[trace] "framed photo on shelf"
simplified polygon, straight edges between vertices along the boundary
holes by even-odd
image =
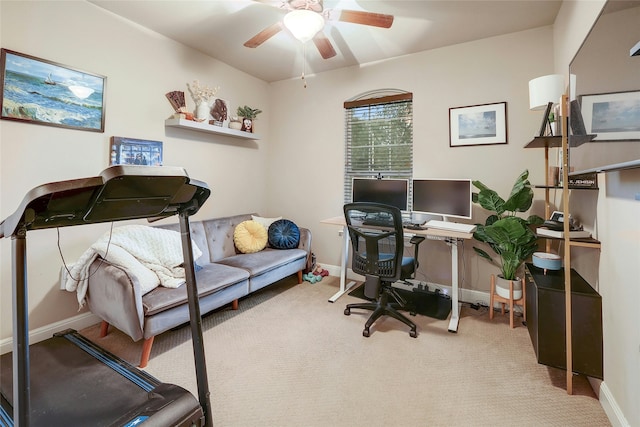
[[[106,77],[66,66],[53,62],[3,48],[1,52],[0,64],[2,71],[0,78],[2,89],[0,96],[1,118],[15,121],[89,131],[104,132],[105,114],[105,102],[104,98]]]
[[[112,136],[110,142],[110,162],[109,166],[120,165],[134,165],[163,166],[163,143],[160,141],[145,140]]]
[[[450,147],[481,145],[500,144],[507,144],[506,109],[507,102],[497,103],[451,108],[449,110],[450,138]]]
[[[640,91],[615,92],[613,93],[581,95],[580,100],[582,116],[587,134],[596,134],[595,141],[640,140]]]

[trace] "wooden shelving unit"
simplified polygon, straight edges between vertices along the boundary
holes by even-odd
[[[565,218],[569,218],[569,198],[571,189],[567,184],[569,180],[568,166],[569,152],[569,147],[576,147],[593,139],[596,135],[573,136],[567,137],[569,129],[568,124],[568,98],[565,94],[562,98],[561,112],[562,122],[561,135],[557,136],[536,137],[524,146],[527,148],[544,148],[545,156],[545,185],[536,187],[545,189],[545,217],[550,218],[550,200],[549,193],[551,189],[562,189],[562,209]],[[598,249],[602,246],[597,239],[569,239],[569,221],[564,221],[564,238],[554,240],[563,240],[564,253],[563,257],[564,265],[565,313],[566,365],[566,385],[568,394],[573,394],[573,364],[572,341],[572,301],[571,278],[571,247],[582,247]],[[562,186],[552,186],[549,181],[549,148],[560,148],[562,152]],[[546,251],[550,252],[550,243],[554,238],[543,236],[546,240]]]
[[[196,131],[205,133],[221,135],[240,139],[251,140],[259,140],[260,136],[257,134],[228,128],[224,127],[211,125],[203,122],[196,122],[191,120],[170,118],[165,120],[165,127],[169,127],[185,129],[192,131]]]

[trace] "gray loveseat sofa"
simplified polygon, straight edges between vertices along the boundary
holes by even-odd
[[[203,315],[230,303],[237,310],[239,299],[268,285],[294,274],[298,275],[298,283],[302,283],[302,275],[311,251],[311,234],[308,229],[300,227],[300,242],[297,249],[274,249],[269,246],[256,253],[239,253],[234,243],[234,228],[243,221],[252,219],[252,213],[234,216],[201,221],[190,221],[191,237],[203,254],[197,261],[196,275],[201,313]],[[184,285],[177,288],[158,287],[142,296],[136,277],[131,277],[121,268],[98,258],[91,264],[91,271],[95,271],[89,279],[86,300],[90,311],[102,319],[101,336],[106,336],[110,324],[128,335],[135,341],[144,339],[140,367],[147,365],[155,336],[189,321],[186,290]],[[159,225],[159,227],[179,232],[179,224]]]

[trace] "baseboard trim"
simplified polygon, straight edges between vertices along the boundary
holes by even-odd
[[[42,341],[51,337],[57,332],[68,329],[80,330],[100,322],[100,318],[92,313],[88,312],[79,315],[32,330],[29,333],[29,343],[32,344]],[[12,351],[13,347],[13,337],[0,340],[0,354],[4,354]]]
[[[613,427],[630,427],[630,425],[623,413],[605,382],[599,384],[599,401]]]

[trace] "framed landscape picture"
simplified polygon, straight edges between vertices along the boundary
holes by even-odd
[[[162,166],[163,162],[163,145],[161,141],[145,140],[113,136],[110,142],[110,166],[119,165],[132,165],[155,166]]]
[[[0,79],[2,90],[0,94],[1,114],[0,118],[15,121],[89,131],[104,132],[105,112],[104,96],[106,81],[106,77],[69,67],[49,61],[2,48],[0,62],[2,72]]]
[[[451,108],[449,110],[450,138],[450,147],[464,146],[498,144],[507,144],[506,109],[506,102]]]
[[[580,96],[582,117],[587,134],[596,134],[594,141],[640,140],[640,91],[629,91],[625,92],[587,95]]]

